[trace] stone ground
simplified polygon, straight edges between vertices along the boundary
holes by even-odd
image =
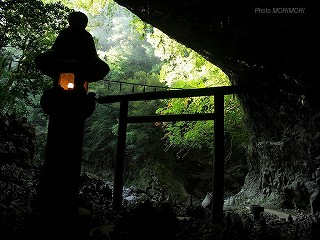
[[[307,211],[298,211],[294,209],[271,209],[265,208],[263,213],[261,215],[262,218],[265,215],[273,216],[276,218],[282,219],[283,221],[288,222],[288,218],[291,214],[293,221],[297,219],[297,215],[302,214],[306,216],[310,213]],[[99,227],[92,228],[91,231],[90,236],[91,234],[92,239],[104,239],[108,240],[112,238],[110,238],[110,232],[111,234],[114,229],[115,225],[111,224],[112,225],[107,225]],[[233,212],[239,210],[246,211],[248,215],[252,215],[250,213],[250,207],[248,206],[238,206],[230,204],[225,204],[224,206],[224,210]],[[178,220],[181,222],[190,220],[190,217],[186,216],[177,216]]]

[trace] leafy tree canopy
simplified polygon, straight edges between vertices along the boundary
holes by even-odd
[[[33,62],[36,55],[50,48],[57,34],[67,23],[67,16],[70,10],[60,3],[45,4],[41,1],[37,0],[22,1],[24,0],[3,0],[0,6],[1,17],[0,24],[1,37],[0,42],[0,61],[1,65],[0,86],[0,108],[6,112],[18,111],[22,112],[26,111],[25,104],[32,105],[34,102],[33,98],[38,94],[42,93],[43,89],[49,86],[50,82],[47,78],[38,72]]]
[[[152,33],[146,36],[148,40],[155,48],[155,53],[163,62],[160,72],[160,81],[164,82],[171,87],[187,89],[194,88],[201,88],[219,86],[224,86],[231,85],[228,76],[217,67],[192,50],[180,44],[167,36],[155,28]],[[188,148],[212,148],[213,140],[213,121],[203,121],[199,122],[177,122],[163,123],[166,130],[168,139],[171,144]],[[157,113],[162,114],[204,113],[210,113],[214,112],[214,97],[191,97],[193,98],[176,99],[166,100],[166,107],[157,109]],[[231,135],[237,133],[237,140],[241,142],[246,142],[248,138],[248,133],[243,123],[243,111],[237,98],[233,96],[225,96],[225,113],[226,129]]]
[[[42,2],[47,3],[54,3],[59,2],[68,7],[71,8],[78,10],[84,10],[89,14],[96,15],[101,13],[106,7],[109,11],[109,13],[112,12],[113,7],[117,6],[113,0],[42,0]]]

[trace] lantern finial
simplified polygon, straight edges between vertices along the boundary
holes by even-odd
[[[87,16],[81,12],[72,12],[69,16],[69,26],[60,32],[52,47],[47,51],[38,55],[35,60],[36,65],[40,71],[51,78],[58,79],[61,73],[74,73],[77,81],[81,82],[82,85],[85,81],[94,82],[102,79],[107,75],[110,70],[109,65],[98,57],[93,38],[89,32],[85,30],[88,22]]]

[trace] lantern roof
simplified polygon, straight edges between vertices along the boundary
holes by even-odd
[[[55,41],[51,49],[36,56],[35,63],[38,69],[44,74],[53,78],[57,78],[61,72],[71,72],[75,74],[77,78],[84,81],[93,82],[103,79],[108,73],[110,69],[107,63],[98,57],[92,35],[87,31],[85,29],[87,22],[87,16],[81,12],[73,12],[68,16],[69,26],[61,31]]]

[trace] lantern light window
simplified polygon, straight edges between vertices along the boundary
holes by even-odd
[[[74,85],[75,75],[72,73],[61,73],[59,77],[59,78],[58,86],[61,86],[64,90],[68,90],[73,89]]]

